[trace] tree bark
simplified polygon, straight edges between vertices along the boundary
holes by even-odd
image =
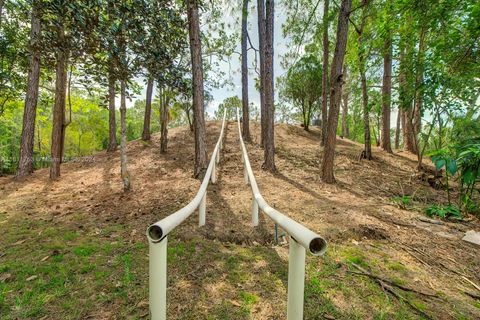
[[[160,124],[161,130],[160,145],[160,153],[166,153],[167,151],[168,139],[168,111],[169,113],[168,107],[168,103],[169,103],[168,99],[166,99],[164,90],[162,88],[160,91]]]
[[[265,28],[266,32],[265,41],[265,82],[264,91],[265,95],[264,99],[265,105],[265,125],[264,148],[264,162],[262,166],[263,169],[272,172],[276,171],[274,155],[275,157],[274,132],[274,71],[273,67],[274,51],[273,45],[274,35],[274,0],[266,0],[266,19]]]
[[[208,164],[208,160],[206,146],[206,137],[204,113],[204,95],[203,72],[201,45],[199,21],[198,8],[197,0],[187,0],[187,6],[189,27],[190,45],[192,69],[193,101],[193,119],[195,142],[195,154],[194,177],[202,178],[206,170]]]
[[[28,75],[28,83],[25,101],[21,139],[19,161],[17,173],[17,177],[23,177],[29,175],[33,172],[33,159],[34,137],[36,112],[39,88],[40,68],[40,50],[39,43],[41,35],[41,23],[40,0],[34,0],[32,7],[31,27],[30,36],[30,69]]]
[[[400,137],[401,123],[402,113],[400,108],[398,108],[397,118],[395,134],[395,149],[399,149]]]
[[[329,48],[328,29],[329,25],[328,20],[329,0],[325,0],[324,4],[323,21],[323,62],[322,85],[322,109],[321,140],[321,146],[324,146],[326,141],[327,124],[328,118],[328,99],[329,85],[328,77],[329,55]]]
[[[64,140],[65,128],[65,107],[66,99],[67,77],[67,57],[68,55],[64,48],[57,48],[56,69],[55,99],[53,109],[53,120],[51,144],[51,156],[50,179],[54,180],[60,177],[60,165],[62,161],[63,146],[62,145]],[[57,29],[58,44],[59,42],[61,44],[65,42],[65,32],[64,27],[61,22]]]
[[[392,68],[392,49],[391,36],[390,33],[384,43],[384,70],[383,74],[382,95],[382,124],[381,145],[382,149],[389,153],[393,153],[391,146],[390,124],[391,112],[391,90]]]
[[[403,139],[404,149],[415,154],[416,154],[414,137],[413,120],[413,115],[411,93],[410,87],[407,79],[407,72],[409,72],[405,56],[406,48],[403,48],[400,54],[400,64],[399,83],[400,91],[399,93],[400,107],[402,110],[403,118],[402,116]]]
[[[4,0],[0,0],[0,26],[1,28],[3,18],[3,14]]]
[[[146,97],[146,101],[144,119],[144,123],[142,136],[142,140],[147,141],[149,141],[151,137],[150,133],[151,111],[152,96],[153,90],[153,86],[154,82],[153,78],[149,78],[147,84]]]
[[[123,78],[120,82],[121,86],[121,102],[120,107],[121,129],[121,175],[123,186],[124,191],[129,191],[131,188],[130,175],[127,168],[127,145],[126,130],[127,132],[126,123],[126,82]]]
[[[265,0],[257,0],[257,6],[259,42],[260,74],[260,95],[261,135],[261,146],[264,147],[265,136],[266,132],[265,95],[265,66],[266,34],[266,28],[265,5]]]
[[[415,93],[414,115],[415,137],[418,141],[418,134],[420,134],[422,126],[421,123],[421,114],[423,106],[423,94],[424,70],[425,48],[425,29],[421,27],[419,39],[418,60],[417,64],[418,66],[416,78]]]
[[[114,63],[110,62],[109,70],[108,83],[108,87],[109,109],[109,144],[106,152],[112,152],[117,149],[116,132],[116,124],[115,101],[115,90],[116,80],[114,75],[113,64]]]
[[[365,72],[363,69],[361,72],[361,77],[362,99],[363,110],[364,130],[364,150],[361,157],[368,160],[372,160],[371,142],[370,125],[368,99],[367,82]]]
[[[404,129],[404,149],[414,154],[417,154],[417,151],[415,145],[416,144],[415,139],[415,133],[414,128],[413,117],[414,117],[412,108],[408,108],[410,109],[404,111],[405,126]]]
[[[345,137],[349,138],[348,116],[348,105],[349,93],[349,89],[344,86],[343,84],[342,89],[342,96],[343,101],[342,108],[342,121],[341,138]],[[343,71],[344,75],[344,82],[346,81],[347,73],[347,66],[345,63]]]
[[[338,21],[337,30],[335,50],[331,70],[330,81],[331,79],[330,104],[327,127],[327,133],[323,155],[321,177],[323,182],[330,183],[334,183],[335,179],[333,170],[334,164],[336,141],[336,130],[337,130],[341,96],[341,89],[343,81],[343,65],[346,47],[348,32],[348,18],[351,8],[351,0],[342,0]]]
[[[362,158],[369,160],[373,159],[372,158],[371,144],[370,121],[370,116],[368,91],[367,87],[366,70],[366,59],[364,51],[362,47],[364,40],[364,36],[363,32],[366,20],[366,12],[364,7],[362,15],[362,19],[359,31],[359,41],[358,39],[359,52],[358,56],[359,62],[359,71],[361,80],[362,102],[363,115],[364,125],[364,149],[362,153]]]
[[[242,135],[243,139],[247,142],[251,141],[249,126],[249,108],[248,85],[248,53],[247,49],[248,37],[247,21],[248,17],[248,0],[243,0],[242,17],[241,51],[242,57],[241,63],[242,73]]]

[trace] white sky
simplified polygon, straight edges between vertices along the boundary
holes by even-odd
[[[214,100],[205,106],[206,112],[212,116],[220,103],[226,98],[236,95],[241,99],[241,75],[240,70],[241,66],[241,62],[239,54],[234,53],[230,59],[230,63],[221,61],[219,63],[221,69],[226,73],[225,77],[230,79],[233,85],[228,85],[221,88],[215,88],[210,91]],[[284,74],[286,71],[280,64],[283,55],[287,53],[290,42],[288,38],[283,37],[282,26],[285,22],[289,12],[282,6],[281,2],[277,2],[275,7],[274,34],[274,79]],[[240,22],[241,9],[239,5],[237,9],[224,10],[224,15],[222,19],[225,24],[227,34],[231,35],[238,31],[238,41],[235,49],[236,53],[241,51],[240,34],[241,27]],[[254,50],[248,50],[249,80],[249,102],[258,105],[260,104],[258,91],[255,88],[255,79],[257,75],[254,70],[253,66],[255,55]],[[256,2],[251,0],[249,4],[248,31],[252,43],[258,50],[258,36]],[[132,106],[137,99],[145,99],[146,88],[144,87],[140,95],[136,96],[133,101],[127,102],[127,106]],[[392,128],[396,126],[396,121],[397,113],[393,108],[391,116],[391,124]],[[323,11],[321,4],[317,9],[317,15]],[[275,90],[275,100],[278,101],[278,90]],[[141,84],[145,82],[141,78],[136,80]],[[217,76],[212,73],[209,77]]]

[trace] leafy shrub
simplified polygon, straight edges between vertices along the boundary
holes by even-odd
[[[480,179],[480,139],[477,138],[463,146],[458,146],[457,151],[458,155],[457,160],[460,171],[459,179],[461,192],[460,199],[464,208],[468,211],[472,212],[478,209],[477,206],[473,200],[474,190],[480,193],[480,189],[476,187],[477,183]]]
[[[446,206],[438,205],[433,205],[427,208],[426,210],[426,214],[430,217],[437,216],[443,219],[449,218],[458,219],[463,219],[462,215],[459,208],[456,205],[450,204]]]
[[[446,188],[448,199],[449,206],[451,203],[450,191],[449,182],[449,175],[454,176],[458,169],[456,159],[454,159],[446,149],[440,149],[431,153],[431,159],[435,166],[436,170],[440,170],[445,167]]]

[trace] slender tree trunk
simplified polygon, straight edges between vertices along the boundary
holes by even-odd
[[[189,126],[190,131],[193,132],[194,130],[194,129],[190,113],[190,110],[187,110],[186,113],[187,119]]]
[[[411,92],[407,78],[407,72],[409,72],[405,56],[409,49],[405,48],[400,52],[400,63],[399,84],[400,90],[399,94],[400,106],[402,110],[403,118],[402,117],[403,139],[404,149],[415,154],[416,154],[414,137],[413,122],[413,114],[412,105]]]
[[[130,175],[127,168],[127,143],[126,130],[127,132],[126,123],[126,81],[122,78],[120,82],[121,86],[121,100],[120,107],[121,129],[121,175],[123,186],[124,191],[129,191],[131,188]]]
[[[40,48],[39,43],[41,35],[41,23],[40,0],[34,0],[32,7],[31,27],[30,38],[30,69],[28,75],[28,83],[25,101],[21,139],[19,161],[17,173],[17,177],[23,177],[29,175],[33,172],[33,159],[34,137],[36,112],[39,88],[40,68]]]
[[[335,50],[331,70],[330,81],[331,79],[330,102],[330,106],[328,116],[327,132],[324,151],[323,153],[321,177],[323,182],[330,183],[334,183],[335,179],[333,170],[334,164],[336,141],[336,130],[337,130],[341,96],[341,88],[343,81],[343,65],[346,47],[348,32],[348,18],[351,8],[352,0],[342,0],[338,21],[337,30]]]
[[[390,124],[391,112],[391,89],[392,67],[392,49],[391,36],[389,35],[384,43],[384,70],[383,74],[382,97],[382,131],[381,138],[382,136],[381,146],[385,151],[389,153],[393,153],[391,146]]]
[[[329,84],[328,77],[329,55],[329,46],[328,31],[329,23],[328,18],[329,4],[329,0],[325,0],[324,4],[323,21],[323,62],[322,85],[322,109],[321,140],[321,146],[325,146],[327,128],[328,114],[328,102]]]
[[[348,104],[349,88],[347,88],[344,84],[342,87],[343,104],[342,105],[342,125],[341,134],[342,138],[345,137],[349,138],[348,117]],[[346,81],[347,73],[347,66],[345,63],[343,71],[344,75],[344,82]]]
[[[3,14],[4,0],[0,0],[0,26],[1,28],[3,18]]]
[[[439,125],[438,134],[438,145],[437,149],[441,149],[443,146],[443,123],[442,119],[441,114],[440,112],[437,112],[438,121]]]
[[[308,131],[308,124],[307,120],[308,116],[307,105],[306,107],[305,101],[303,98],[301,102],[302,117],[303,123],[303,127],[305,131]]]
[[[404,131],[404,149],[414,154],[418,153],[417,152],[415,145],[416,144],[415,139],[415,131],[413,121],[413,117],[414,117],[412,108],[408,108],[410,109],[404,111],[405,126]]]
[[[401,124],[402,113],[400,108],[398,108],[397,118],[395,134],[395,149],[399,149]]]
[[[364,126],[364,150],[362,153],[362,158],[369,160],[372,160],[371,144],[370,121],[369,99],[368,94],[366,74],[365,66],[366,64],[366,59],[365,55],[364,50],[362,50],[364,40],[364,36],[363,32],[366,20],[366,12],[364,7],[362,15],[362,19],[360,27],[358,45],[360,47],[358,56],[359,62],[359,69],[361,81],[362,99],[362,103]]]
[[[116,124],[115,101],[115,86],[116,82],[114,74],[113,65],[110,61],[108,81],[108,87],[109,109],[109,144],[107,150],[108,152],[112,152],[117,149],[116,132]]]
[[[248,38],[247,40],[248,33],[247,25],[248,13],[248,0],[243,0],[242,17],[241,51],[242,55],[241,65],[242,71],[242,136],[245,141],[251,141],[249,126],[249,108],[248,85],[248,55],[247,46]]]
[[[41,143],[41,135],[40,126],[37,122],[37,142],[38,154],[42,155],[41,154],[42,152]]]
[[[274,71],[273,67],[274,51],[273,45],[274,35],[274,0],[266,0],[266,19],[265,28],[266,32],[265,41],[265,74],[264,78],[265,82],[264,90],[265,98],[264,96],[265,108],[265,125],[264,148],[264,162],[261,168],[272,172],[276,171],[274,155],[275,155],[274,132]]]
[[[200,32],[197,0],[187,0],[188,19],[189,25],[190,47],[191,55],[193,86],[193,120],[195,140],[195,157],[194,176],[202,178],[203,177],[208,164],[208,160],[206,146],[206,135],[204,115],[204,97],[203,70]]]
[[[415,133],[416,133],[415,139],[419,140],[418,139],[418,134],[420,134],[422,126],[421,121],[421,115],[423,104],[423,93],[424,69],[425,47],[425,30],[423,27],[420,32],[419,40],[418,59],[418,66],[416,78],[415,93],[414,118]]]
[[[62,161],[62,157],[63,149],[62,144],[65,131],[65,107],[66,99],[67,77],[67,54],[63,48],[57,49],[56,70],[55,99],[53,109],[53,120],[51,144],[51,156],[50,179],[54,180],[60,177],[60,165]],[[58,41],[61,45],[65,40],[65,31],[63,26],[60,22],[57,32]]]
[[[367,83],[364,69],[361,72],[361,77],[362,99],[363,110],[364,130],[364,150],[361,157],[368,160],[372,160],[371,142],[370,127],[369,109],[368,100]]]
[[[266,83],[265,75],[266,35],[266,28],[265,5],[265,0],[257,0],[258,29],[259,35],[259,47],[260,69],[260,97],[261,131],[261,145],[263,148],[265,143],[266,125],[266,117],[267,117],[265,113],[266,109],[265,104],[265,81]]]
[[[144,119],[144,123],[142,136],[142,140],[147,141],[149,141],[151,137],[150,134],[151,111],[152,96],[153,90],[153,86],[154,82],[153,78],[149,78],[147,84],[146,97],[146,101]]]
[[[168,99],[166,99],[164,89],[160,89],[160,125],[161,129],[160,146],[160,152],[162,153],[166,153],[167,151],[168,139],[168,115],[169,117]]]
[[[305,125],[304,127],[305,131],[309,131],[309,127],[311,119],[313,108],[313,103],[311,102],[307,102],[307,109]]]

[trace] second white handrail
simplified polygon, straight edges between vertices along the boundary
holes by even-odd
[[[258,226],[258,214],[260,209],[290,235],[288,284],[287,320],[303,320],[304,291],[305,265],[305,254],[307,249],[314,255],[321,255],[326,252],[327,245],[326,241],[321,237],[306,227],[271,207],[264,199],[260,192],[254,175],[251,167],[247,151],[242,136],[240,122],[239,112],[237,107],[237,120],[240,144],[244,166],[244,178],[246,184],[250,184],[252,192],[252,203],[251,207],[252,219],[252,225]]]

